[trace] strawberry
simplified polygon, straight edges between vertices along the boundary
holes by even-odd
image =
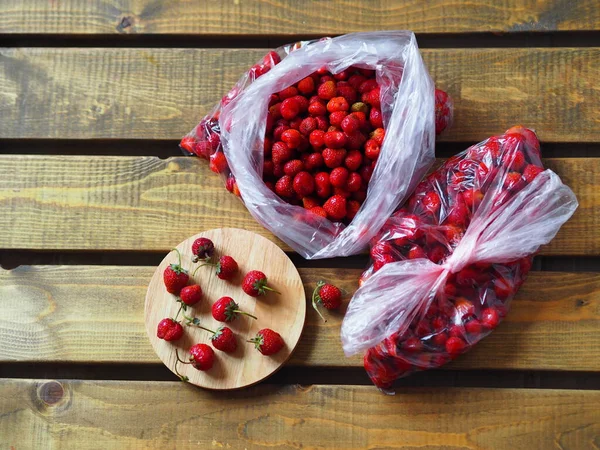
[[[344,167],[337,167],[332,170],[329,176],[329,179],[332,186],[337,187],[344,188],[347,183],[349,175],[348,169]]]
[[[165,270],[163,274],[163,280],[167,291],[172,294],[178,295],[184,286],[186,286],[189,280],[189,276],[187,270],[183,269],[181,265],[181,254],[177,249],[173,249],[177,252],[179,260],[177,264],[170,264]]]
[[[344,219],[347,213],[347,208],[346,199],[340,195],[334,195],[327,200],[323,206],[323,207],[327,214],[330,219],[338,221]]]
[[[192,245],[192,252],[194,256],[192,259],[193,262],[197,262],[201,260],[210,260],[214,253],[215,247],[213,242],[209,238],[200,237],[195,240]]]
[[[304,208],[307,209],[312,209],[312,208],[320,206],[320,201],[314,197],[307,196],[302,199],[302,203]]]
[[[210,156],[210,161],[209,166],[210,170],[216,173],[223,173],[227,169],[228,165],[227,161],[223,152],[216,152]]]
[[[277,93],[277,94],[281,100],[284,100],[295,96],[298,95],[298,90],[293,86],[289,86],[281,91]]]
[[[498,325],[500,321],[498,311],[494,308],[489,307],[483,310],[481,314],[481,322],[483,326],[489,329],[493,329]]]
[[[351,109],[352,112],[359,112],[365,114],[369,111],[369,106],[364,103],[360,102],[356,102],[352,104]]]
[[[222,297],[215,302],[212,307],[212,314],[214,319],[221,322],[230,322],[236,319],[238,314],[243,314],[255,319],[257,319],[255,316],[248,313],[240,310],[238,304],[230,297]]]
[[[365,155],[368,159],[373,160],[377,160],[379,156],[380,152],[380,146],[375,140],[371,139],[369,139],[365,144]]]
[[[315,117],[320,116],[324,116],[327,112],[327,110],[326,105],[321,102],[317,101],[309,104],[308,108],[308,112],[311,116]]]
[[[327,214],[325,210],[321,207],[320,206],[317,206],[310,208],[310,211],[315,214],[325,218],[327,218]]]
[[[544,171],[544,169],[540,167],[536,166],[532,164],[528,164],[525,168],[523,174],[523,176],[527,182],[527,183],[531,183],[540,173]]]
[[[369,117],[369,121],[372,127],[375,128],[382,128],[383,126],[383,117],[381,112],[378,108],[374,107],[370,110]]]
[[[314,131],[317,129],[317,120],[311,117],[308,117],[303,119],[298,129],[302,135],[307,136],[308,136]]]
[[[323,166],[324,162],[323,157],[321,153],[315,153],[317,152],[308,154],[304,160],[305,169],[309,171],[312,171],[317,169]]]
[[[187,305],[193,305],[201,301],[203,293],[201,287],[196,284],[194,285],[190,285],[185,287],[181,290],[179,295],[182,302]]]
[[[451,357],[455,357],[462,353],[466,350],[467,346],[464,340],[459,337],[451,337],[446,341],[445,346],[446,350]]]
[[[326,172],[320,172],[315,175],[315,179],[316,193],[319,197],[323,198],[327,198],[331,195],[331,190],[330,175]]]
[[[190,136],[185,136],[181,141],[179,145],[181,149],[185,150],[189,153],[194,153],[194,148],[196,141],[194,137]]]
[[[361,165],[363,160],[362,153],[357,150],[351,150],[347,155],[344,161],[345,166],[351,171],[355,172],[359,169]]]
[[[361,206],[361,205],[358,201],[354,200],[349,200],[347,203],[347,211],[346,218],[351,221],[355,217],[359,210]]]
[[[363,182],[362,178],[358,173],[354,172],[349,174],[347,182],[345,188],[346,188],[348,192],[353,193],[358,191],[362,188]],[[333,169],[336,170],[338,169]]]
[[[285,174],[291,176],[289,177],[293,177],[300,172],[304,170],[304,165],[302,161],[297,159],[295,160],[291,160],[285,163],[283,167],[283,170]]]
[[[296,117],[300,112],[301,107],[295,97],[284,99],[281,105],[280,111],[283,118],[287,120],[290,120]]]
[[[327,110],[331,113],[338,111],[348,111],[349,107],[348,103],[344,97],[335,97],[331,99],[330,99],[327,104]]]
[[[178,322],[170,318],[165,318],[159,322],[157,329],[157,337],[164,340],[169,341],[175,341],[179,339],[183,336],[183,329],[182,325]]]
[[[238,265],[236,261],[230,256],[224,255],[219,258],[219,261],[216,266],[216,273],[218,277],[223,280],[231,280],[238,271]]]
[[[326,81],[320,85],[317,90],[318,95],[320,99],[326,100],[330,100],[335,97],[337,92],[336,85],[334,81]]]
[[[327,322],[319,310],[317,305],[322,304],[327,310],[333,310],[340,307],[342,294],[339,288],[333,285],[325,283],[324,281],[318,281],[312,296],[312,305],[313,307],[325,322]]]
[[[340,131],[341,125],[341,124],[346,116],[347,118],[347,112],[345,111],[335,111],[329,115],[329,122],[331,127],[335,127],[335,129],[331,129],[327,131]]]
[[[191,355],[189,360],[192,366],[198,370],[205,371],[211,369],[214,363],[214,352],[211,347],[205,344],[196,344],[190,348],[190,355]]]
[[[257,297],[265,294],[270,291],[280,294],[280,293],[267,285],[267,278],[265,274],[260,271],[254,270],[247,273],[243,280],[242,287],[243,291],[248,295],[252,297]]]
[[[274,164],[282,164],[292,159],[294,151],[284,143],[279,141],[274,143],[272,147],[272,160]]]
[[[302,136],[298,130],[293,129],[289,129],[284,131],[281,135],[281,140],[291,149],[297,149],[300,145],[302,141]]]
[[[315,188],[315,182],[313,177],[307,171],[302,171],[295,176],[293,180],[293,189],[300,197],[304,197],[312,194]]]
[[[342,166],[345,158],[347,154],[346,150],[342,149],[325,148],[322,153],[323,158],[326,166],[331,169]]]
[[[298,82],[297,87],[298,91],[303,94],[307,95],[312,93],[314,90],[315,86],[314,79],[310,76],[305,78]]]
[[[325,144],[328,148],[335,149],[343,148],[346,143],[346,136],[343,132],[337,131],[329,131],[324,135],[324,140]]]
[[[348,135],[358,132],[360,129],[360,121],[356,117],[351,115],[345,116],[340,125],[343,131]]]
[[[215,331],[200,325],[199,320],[195,318],[189,324],[193,325],[208,332],[212,334],[211,338],[211,342],[213,346],[217,349],[222,351],[226,353],[233,353],[237,348],[237,341],[234,334],[230,328],[223,326],[220,327]]]
[[[258,332],[255,338],[247,341],[255,344],[255,348],[264,355],[272,355],[277,353],[283,348],[285,344],[280,334],[270,329],[266,328],[259,331]]]
[[[294,191],[292,177],[287,174],[279,179],[275,185],[275,191],[280,197],[289,198],[293,197]]]

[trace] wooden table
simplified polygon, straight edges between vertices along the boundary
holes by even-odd
[[[600,5],[597,0],[479,1],[276,1],[242,0],[216,2],[151,0],[2,0],[0,8],[0,249],[0,449],[343,448],[590,449],[600,447],[600,157]],[[435,84],[451,93],[456,101],[456,124],[438,145],[438,156],[447,156],[519,122],[538,130],[546,161],[576,192],[581,207],[552,243],[544,248],[505,323],[471,352],[442,370],[417,374],[400,382],[396,397],[381,395],[369,383],[358,358],[344,359],[338,337],[342,312],[324,325],[310,307],[303,339],[289,364],[267,383],[235,393],[210,393],[179,382],[157,359],[144,332],[143,296],[154,267],[174,244],[203,229],[226,226],[246,228],[278,241],[258,225],[200,159],[181,157],[176,143],[267,48],[302,38],[378,29],[414,29]],[[309,292],[317,280],[326,277],[352,293],[366,256],[309,263],[293,255]]]

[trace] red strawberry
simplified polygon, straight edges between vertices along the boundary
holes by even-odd
[[[370,91],[376,88],[378,85],[377,81],[374,79],[370,79],[366,80],[357,87],[358,92],[362,94]]]
[[[265,274],[260,271],[254,270],[247,273],[243,280],[242,287],[243,291],[248,295],[252,297],[257,297],[261,295],[265,295],[267,292],[265,291],[271,291],[280,294],[280,293],[267,285],[267,278]]]
[[[337,187],[344,188],[347,183],[349,175],[348,169],[344,167],[337,167],[332,170],[329,177],[332,186]]]
[[[441,202],[439,195],[434,191],[430,191],[424,196],[422,200],[422,204],[425,210],[433,214],[437,213],[440,208]]]
[[[183,328],[181,324],[170,318],[165,318],[159,322],[157,329],[157,337],[164,340],[169,341],[175,341],[179,339],[183,336]]]
[[[163,276],[164,283],[168,292],[175,295],[178,295],[183,287],[187,285],[189,278],[188,272],[182,268],[181,263],[181,255],[177,249],[173,249],[177,252],[179,260],[178,264],[170,264],[165,270]]]
[[[295,176],[293,180],[293,188],[296,193],[301,197],[307,196],[313,193],[315,186],[315,182],[313,176],[306,171],[302,171]]]
[[[361,189],[363,182],[362,178],[358,173],[354,172],[350,173],[347,181],[346,186],[347,191],[353,193],[358,191]]]
[[[309,139],[310,145],[312,145],[317,150],[325,146],[324,138],[325,134],[325,132],[321,130],[315,130],[310,133]]]
[[[213,367],[214,361],[214,352],[211,347],[205,344],[196,344],[190,348],[190,362],[193,367],[202,371],[206,371]]]
[[[237,341],[234,334],[230,328],[223,326],[214,331],[205,327],[201,326],[198,319],[194,319],[192,324],[212,334],[211,339],[212,345],[216,348],[226,353],[233,353],[237,348]]]
[[[324,136],[324,140],[325,144],[328,148],[337,149],[344,147],[346,143],[346,137],[344,133],[339,131],[328,131]]]
[[[333,310],[339,308],[341,304],[342,293],[341,293],[340,289],[333,285],[325,283],[324,281],[318,281],[312,296],[312,305],[313,307],[325,322],[327,321],[320,312],[317,305],[320,303],[328,310]]]
[[[369,117],[369,121],[372,127],[375,128],[382,128],[383,126],[383,117],[381,112],[378,108],[374,107],[373,107],[370,112]]]
[[[342,149],[325,148],[322,153],[325,165],[331,169],[342,166],[347,153],[346,150]]]
[[[311,171],[315,170],[323,166],[324,162],[323,157],[321,153],[315,153],[317,152],[306,155],[306,159],[304,159],[304,163],[306,170]]]
[[[314,197],[307,196],[302,199],[302,203],[304,208],[307,209],[313,209],[311,208],[316,207],[320,206],[320,201]]]
[[[302,136],[298,130],[294,129],[289,129],[284,131],[281,135],[281,139],[289,148],[293,149],[297,149],[301,144],[302,140]]]
[[[311,117],[308,117],[303,119],[300,125],[298,131],[305,136],[310,136],[311,132],[316,130],[317,128],[317,120]]]
[[[254,343],[256,349],[264,355],[271,355],[275,354],[281,350],[285,345],[281,335],[270,329],[266,328],[261,330],[257,333],[256,337],[247,341]]]
[[[351,115],[346,115],[340,124],[342,129],[346,134],[350,135],[359,131],[360,129],[360,121],[356,117]]]
[[[450,337],[445,344],[446,351],[453,357],[457,356],[465,350],[467,346],[464,340],[458,337]]]
[[[234,277],[238,270],[238,264],[231,256],[225,255],[220,257],[216,267],[216,273],[218,277],[223,280],[230,280]]]
[[[193,305],[201,301],[203,293],[201,287],[198,284],[187,286],[180,290],[180,295],[181,301],[187,305]]]
[[[209,238],[200,237],[195,240],[192,245],[192,252],[194,256],[192,259],[193,262],[197,262],[200,260],[209,260],[213,256],[215,248],[213,243]]]
[[[347,203],[347,213],[346,218],[349,220],[355,219],[354,218],[358,212],[361,206],[361,205],[358,201],[354,200],[349,200]]]
[[[185,136],[181,141],[179,145],[182,149],[190,153],[194,153],[194,148],[196,141],[194,137],[190,136]]]
[[[544,169],[540,167],[536,166],[532,164],[528,164],[525,169],[523,173],[523,176],[528,183],[531,183],[540,173],[544,171]]]
[[[298,83],[297,88],[299,92],[306,95],[311,94],[314,90],[315,86],[314,79],[310,76],[303,79],[299,82]]]
[[[330,99],[327,104],[327,110],[331,113],[338,111],[348,111],[349,107],[348,103],[344,97],[335,97],[331,99]]]
[[[481,324],[487,328],[492,329],[496,327],[499,323],[499,316],[498,311],[494,308],[487,308],[482,311],[481,316]]]
[[[212,314],[214,319],[221,322],[229,322],[234,321],[238,314],[243,314],[253,318],[257,319],[255,316],[248,313],[240,310],[238,304],[230,297],[222,297],[213,304],[212,309]]]
[[[297,159],[295,160],[291,160],[285,163],[283,167],[283,170],[285,174],[290,176],[292,177],[294,176],[303,170],[304,170],[304,165],[302,161]]]
[[[337,92],[336,85],[334,81],[326,81],[319,86],[317,91],[319,98],[325,100],[329,100],[335,97]]]
[[[377,160],[379,156],[380,152],[380,147],[375,140],[371,139],[369,139],[365,144],[365,156],[371,160]]]
[[[292,158],[294,153],[292,149],[287,146],[284,142],[279,142],[274,143],[272,147],[272,160],[275,165],[282,164],[286,162]]]
[[[331,190],[330,175],[326,172],[320,172],[315,175],[316,195],[322,198],[327,198],[331,195]]]
[[[226,170],[228,166],[227,161],[223,152],[216,152],[210,156],[210,161],[209,166],[210,170],[216,173],[222,173]]]
[[[374,170],[373,165],[369,164],[364,166],[360,169],[360,174],[364,181],[368,183],[370,181],[372,174]]]
[[[327,112],[326,105],[319,101],[315,101],[315,102],[310,103],[308,107],[308,112],[311,116],[315,117],[320,116],[324,116]]]
[[[342,124],[344,118],[348,116],[346,111],[335,111],[329,115],[329,121],[331,126],[336,128],[333,130],[327,130],[330,131],[340,131],[341,126],[341,122]]]
[[[281,105],[280,111],[283,118],[287,120],[290,120],[296,117],[300,112],[301,107],[295,97],[284,99]]]
[[[294,86],[290,86],[277,93],[279,97],[282,100],[293,97],[297,95],[298,95],[298,91]]]
[[[280,196],[286,198],[290,198],[294,196],[294,191],[292,177],[287,174],[279,179],[275,185],[275,192]]]
[[[344,163],[349,170],[354,172],[358,170],[362,163],[363,158],[361,152],[357,150],[351,150],[347,155],[345,159]]]
[[[347,213],[347,208],[346,199],[340,195],[334,195],[327,200],[323,206],[323,207],[327,214],[330,219],[338,221],[344,219]]]

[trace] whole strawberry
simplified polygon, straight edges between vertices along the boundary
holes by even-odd
[[[181,299],[181,301],[187,305],[193,305],[201,301],[203,293],[201,287],[198,284],[186,286],[182,288],[179,295]]]
[[[166,341],[175,341],[179,339],[183,336],[183,329],[182,325],[178,322],[170,318],[165,318],[159,322],[157,329],[157,337]]]
[[[177,249],[173,249],[177,252],[179,260],[178,264],[170,264],[165,270],[163,276],[164,283],[168,292],[177,296],[185,285],[186,286],[189,280],[189,276],[187,271],[181,267],[181,254]]]
[[[238,265],[236,261],[230,256],[225,255],[220,257],[219,261],[217,264],[216,271],[217,277],[223,280],[230,280],[234,277],[238,270]]]
[[[254,270],[247,273],[243,281],[242,288],[245,293],[252,297],[257,297],[261,295],[265,295],[267,291],[271,291],[280,294],[280,293],[267,285],[267,278],[265,274],[260,271]]]
[[[205,344],[196,344],[190,348],[189,352],[190,352],[189,362],[186,362],[180,359],[177,351],[176,353],[177,361],[178,361],[184,364],[190,364],[198,370],[205,371],[211,369],[214,363],[215,354],[211,347]],[[177,373],[183,381],[188,381],[187,377],[183,377],[176,371]]]
[[[324,321],[327,321],[318,309],[318,304],[322,304],[327,310],[333,310],[339,308],[341,304],[342,293],[340,289],[334,285],[328,284],[323,281],[319,281],[317,284],[312,296],[312,303],[313,307]]]
[[[258,318],[253,315],[248,313],[240,310],[238,304],[230,297],[222,297],[215,302],[212,307],[212,314],[214,319],[221,322],[230,322],[236,319],[239,314],[243,314],[256,319]]]
[[[264,355],[271,355],[275,354],[281,350],[285,345],[283,340],[281,336],[276,332],[270,329],[266,328],[261,330],[257,333],[256,337],[247,341],[254,343],[256,349]]]
[[[213,242],[209,238],[200,237],[195,240],[192,245],[192,253],[195,255],[192,259],[193,262],[197,262],[201,260],[210,260],[214,253],[215,247]]]

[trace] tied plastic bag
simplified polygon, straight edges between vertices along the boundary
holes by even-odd
[[[531,266],[533,256],[541,245],[548,243],[579,206],[573,193],[552,170],[543,170],[537,138],[532,130],[514,126],[503,135],[490,138],[449,159],[444,165],[421,182],[405,207],[395,212],[374,241],[371,250],[373,264],[363,275],[360,287],[352,298],[341,328],[341,338],[346,356],[365,351],[364,366],[375,385],[385,389],[396,379],[416,371],[438,367],[457,357],[490,333],[506,314],[510,301],[523,282]]]
[[[400,203],[406,198],[434,161],[434,143],[436,123],[434,113],[434,87],[419,52],[414,34],[407,31],[358,33],[286,46],[269,53],[246,73],[222,101],[181,143],[182,148],[210,160],[211,169],[225,176],[227,188],[240,196],[250,213],[263,225],[307,259],[325,258],[355,254],[362,250]],[[377,82],[381,88],[380,96],[385,136],[375,168],[369,183],[366,199],[349,225],[334,222],[281,199],[263,183],[264,140],[270,96],[299,81],[324,67],[335,75],[350,67],[375,70]],[[452,108],[450,100],[445,95],[443,114],[437,126],[441,129],[450,124]]]

